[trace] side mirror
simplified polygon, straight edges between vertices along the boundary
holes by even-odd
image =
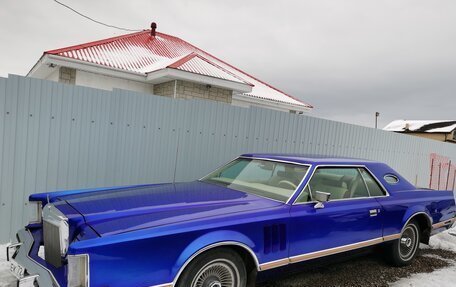
[[[331,195],[332,194],[324,192],[318,191],[316,191],[314,197],[316,198],[314,198],[317,202],[314,207],[315,209],[319,209],[324,208],[324,203],[329,201],[329,199]]]

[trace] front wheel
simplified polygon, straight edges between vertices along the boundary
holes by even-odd
[[[401,234],[400,239],[394,241],[389,247],[389,258],[391,262],[394,266],[405,266],[411,264],[417,253],[420,242],[420,230],[419,226],[416,221],[413,220],[405,226]]]
[[[245,265],[241,257],[235,252],[226,248],[221,248],[201,254],[197,257],[187,266],[178,282],[177,287],[246,287],[246,278],[247,278]]]

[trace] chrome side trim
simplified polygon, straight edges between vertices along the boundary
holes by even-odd
[[[151,287],[173,287],[174,285],[172,282],[171,283],[167,283],[163,284],[150,286]]]
[[[332,248],[313,252],[297,255],[286,258],[268,262],[264,263],[260,265],[260,271],[262,271],[279,267],[295,263],[306,261],[323,257],[337,254],[362,248],[371,246],[400,238],[401,234],[393,234],[386,236],[377,238],[347,245]]]
[[[321,167],[340,168],[352,167],[353,168],[363,168],[370,174],[385,193],[385,195],[381,196],[374,196],[364,197],[350,198],[342,199],[330,200],[330,202],[334,201],[353,200],[361,199],[374,198],[381,198],[388,197],[391,195],[390,194],[387,190],[374,174],[370,171],[368,167],[364,165],[341,165],[333,164],[329,165],[325,164],[326,165],[316,165],[313,170],[311,175],[305,186],[301,189],[301,191],[306,189],[314,175],[316,170]],[[292,204],[292,205],[313,204],[314,204],[318,203],[316,201],[298,202],[297,203],[298,195]]]
[[[290,263],[289,258],[284,258],[286,259],[281,259],[264,263],[260,265],[260,271],[263,271],[279,267],[287,265]]]
[[[397,233],[399,234],[395,234],[384,236],[383,238],[385,242],[388,241],[396,240],[400,238],[401,238],[401,233]]]
[[[242,243],[234,241],[225,241],[209,245],[201,249],[194,253],[191,257],[187,259],[183,265],[179,270],[173,281],[172,286],[174,286],[177,282],[180,276],[184,270],[192,260],[202,253],[211,249],[222,246],[237,246],[241,247],[247,251],[248,251],[254,260],[257,270],[260,271],[260,265],[258,259],[252,249],[246,245]],[[169,286],[165,284],[164,284],[163,286]],[[163,285],[158,285],[161,286]]]
[[[433,229],[436,229],[448,226],[449,227],[454,223],[456,223],[456,218],[452,218],[452,219],[445,220],[434,224],[432,226]]]
[[[383,237],[378,238],[361,242],[347,245],[328,249],[309,253],[290,257],[289,258],[290,263],[295,263],[305,261],[322,257],[336,254],[357,249],[374,245],[384,242]]]

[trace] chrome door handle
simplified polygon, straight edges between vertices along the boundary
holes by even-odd
[[[371,209],[373,210],[369,210],[370,216],[373,217],[377,216],[379,212],[379,210],[375,209]]]

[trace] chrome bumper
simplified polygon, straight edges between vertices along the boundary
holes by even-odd
[[[57,281],[49,270],[29,257],[29,253],[32,248],[34,241],[32,234],[26,229],[22,229],[17,233],[18,243],[8,245],[6,251],[7,259],[11,264],[10,272],[17,278],[17,287],[33,287],[37,285],[44,287],[60,287]]]

